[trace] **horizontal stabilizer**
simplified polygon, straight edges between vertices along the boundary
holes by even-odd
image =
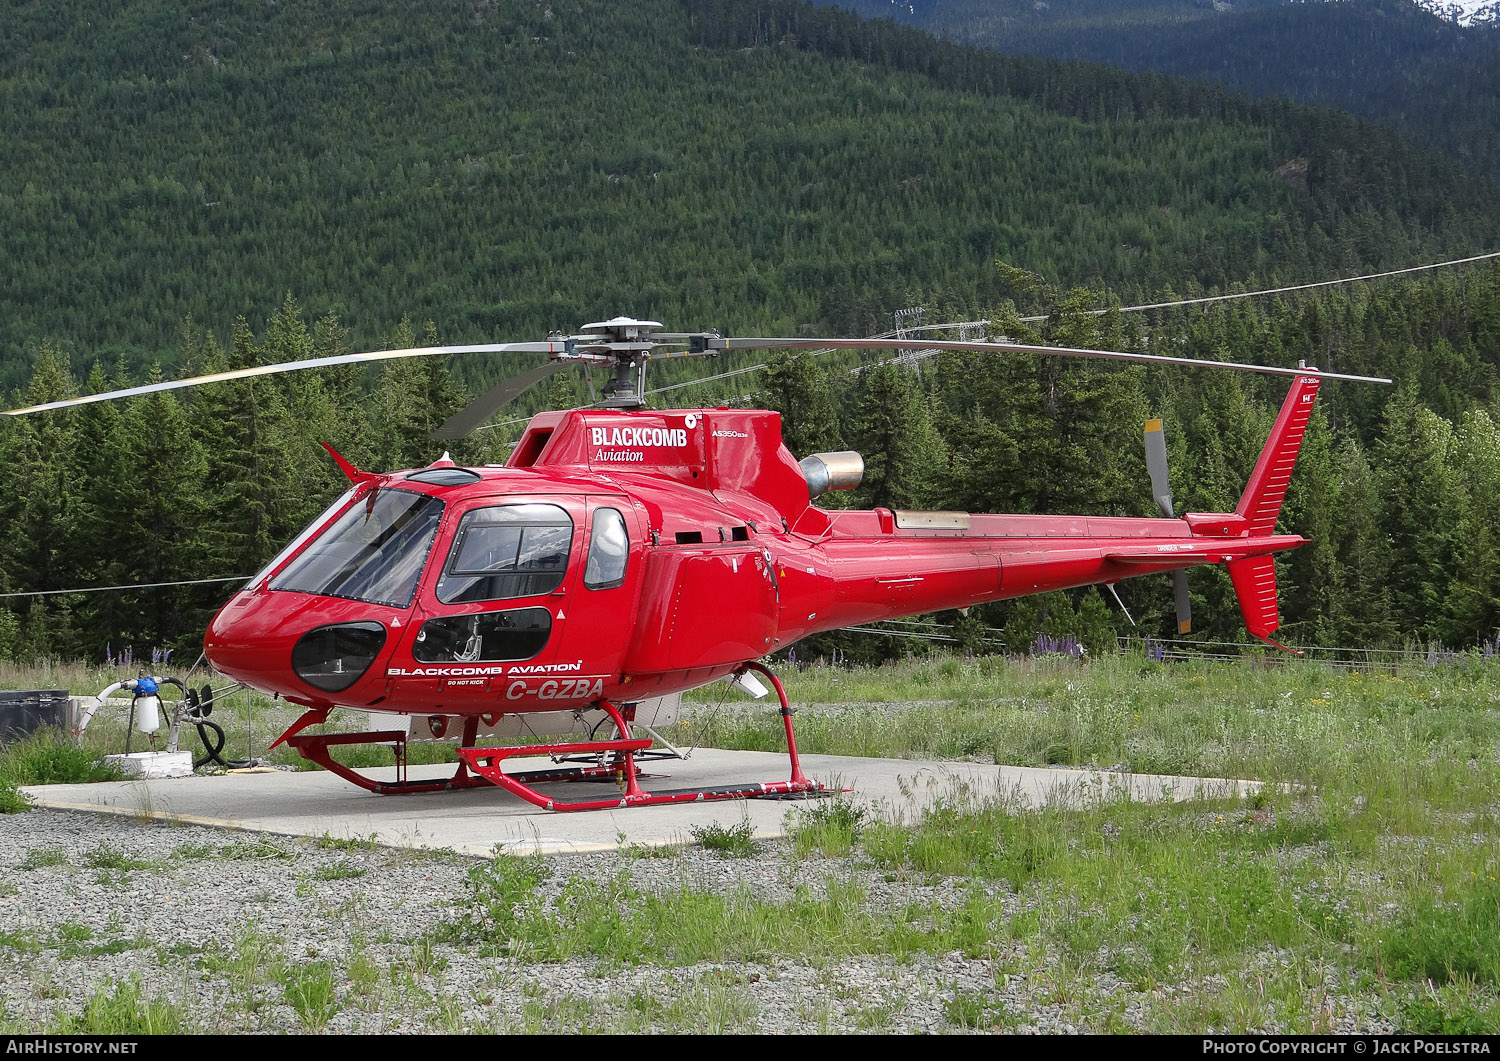
[[[1236,538],[1144,544],[1124,543],[1106,548],[1103,556],[1109,561],[1134,565],[1148,565],[1163,570],[1236,561],[1299,547],[1307,540],[1297,535],[1273,535],[1254,538]]]

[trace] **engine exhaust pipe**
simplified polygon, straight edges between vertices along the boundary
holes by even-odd
[[[814,499],[831,490],[846,490],[858,487],[862,481],[864,470],[864,461],[859,453],[851,451],[812,454],[799,462],[807,480],[810,499]]]

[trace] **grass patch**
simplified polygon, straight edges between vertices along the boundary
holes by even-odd
[[[326,962],[313,962],[294,966],[287,970],[283,979],[283,996],[306,1030],[315,1033],[321,1031],[327,1023],[341,1008],[331,965]]]
[[[541,856],[516,857],[503,854],[497,851],[494,859],[470,867],[467,884],[473,907],[479,914],[468,913],[453,928],[469,940],[482,939],[491,926],[507,938],[519,926],[533,917],[538,910],[537,887],[551,876],[551,868]]]
[[[347,837],[336,837],[325,833],[317,839],[316,844],[319,849],[349,852],[360,851],[373,851],[378,847],[374,834],[363,838],[355,836]]]
[[[23,953],[37,953],[42,950],[42,946],[34,930],[0,930],[0,946]]]
[[[145,948],[150,945],[145,939],[137,938],[117,937],[97,943],[91,942],[91,934],[86,931],[81,936],[73,935],[64,935],[60,930],[57,948],[60,958],[107,956]]]
[[[219,857],[233,861],[295,861],[298,857],[295,851],[285,843],[266,835],[253,839],[220,846],[218,850]]]
[[[1500,1025],[1500,1005],[1491,1000],[1475,1002],[1470,990],[1460,989],[1431,990],[1403,1004],[1397,1025],[1400,1032],[1413,1035],[1476,1035],[1493,1034]]]
[[[1492,988],[1500,986],[1500,884],[1486,879],[1457,889],[1458,894],[1449,898],[1430,893],[1416,897],[1384,934],[1387,970],[1394,978],[1427,981],[1440,985],[1462,982],[1476,983]]]
[[[345,963],[344,975],[349,988],[356,997],[355,1005],[364,1009],[378,1000],[380,988],[384,979],[381,967],[370,959],[362,948],[356,948]]]
[[[170,858],[183,861],[199,861],[219,857],[222,851],[222,846],[204,843],[188,843],[175,846]]]
[[[43,785],[105,782],[123,780],[123,775],[116,767],[102,763],[99,753],[88,747],[75,746],[70,738],[54,728],[48,727],[37,731],[25,739],[6,746],[0,754],[0,782],[11,785]]]
[[[33,806],[30,797],[20,791],[21,786],[116,781],[124,777],[117,768],[103,764],[94,750],[75,746],[70,739],[54,728],[48,727],[37,731],[25,739],[0,747],[0,814],[25,812]]]
[[[631,842],[627,842],[626,835],[622,832],[617,834],[617,853],[623,859],[632,861],[642,859],[669,859],[678,857],[680,853],[676,847],[666,844],[654,846]]]
[[[233,994],[243,997],[254,997],[254,989],[259,986],[283,978],[286,968],[278,942],[252,924],[242,928],[231,944],[227,945],[218,940],[212,941],[205,950],[199,964],[211,975],[224,978]]]
[[[67,853],[61,848],[38,848],[28,851],[26,858],[19,864],[18,868],[25,871],[29,871],[66,865],[68,861]]]
[[[88,868],[128,871],[151,868],[150,861],[130,857],[106,844],[102,844],[84,857],[84,865]]]
[[[319,868],[312,873],[310,879],[328,882],[341,880],[356,879],[365,875],[368,870],[345,862],[340,862]]]
[[[81,1014],[73,1016],[59,1012],[49,1033],[61,1035],[121,1036],[148,1035],[176,1035],[191,1031],[188,1021],[178,1006],[158,998],[145,999],[139,975],[129,981],[115,984],[112,990],[96,989],[85,1002]]]
[[[804,887],[790,903],[766,901],[747,887],[721,895],[685,886],[660,894],[641,891],[624,871],[608,881],[571,878],[550,902],[544,901],[539,887],[547,868],[535,859],[499,859],[471,870],[464,915],[445,929],[440,939],[534,962],[560,962],[588,955],[624,965],[762,961],[787,953],[810,959],[828,959],[861,954],[905,954],[959,950],[971,954],[985,953],[1005,914],[1001,903],[975,893],[956,911],[933,904],[890,910],[870,905],[868,893],[858,885],[831,881],[821,894]]]
[[[1011,1018],[1003,1001],[982,993],[957,990],[944,1001],[943,1010],[948,1021],[959,1028],[971,1029],[1002,1030]]]
[[[31,809],[32,802],[29,796],[19,790],[19,786],[11,781],[0,779],[0,814],[22,813]]]
[[[755,843],[753,835],[753,826],[747,818],[736,825],[727,827],[714,823],[690,827],[690,834],[696,843],[719,856],[727,858],[745,858],[755,855]]]
[[[827,858],[839,858],[849,855],[866,824],[869,813],[866,809],[841,796],[835,796],[797,814],[789,815],[788,832],[795,858],[803,858],[815,851]]]
[[[435,936],[424,934],[411,941],[409,964],[412,971],[415,975],[424,977],[446,968],[448,964],[448,960],[435,952]]]

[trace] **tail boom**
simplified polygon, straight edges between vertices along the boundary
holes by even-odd
[[[1010,514],[896,512],[886,509],[840,511],[817,536],[798,536],[800,557],[777,560],[775,591],[780,604],[781,644],[825,630],[1095,584],[1112,584],[1126,578],[1213,564],[1228,568],[1250,634],[1269,643],[1279,624],[1273,555],[1308,543],[1298,534],[1275,534],[1275,527],[1320,381],[1317,376],[1299,376],[1293,383],[1238,506],[1232,513],[1189,513],[1178,519]]]

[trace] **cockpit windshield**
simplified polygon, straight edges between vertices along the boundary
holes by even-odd
[[[390,488],[376,490],[344,512],[269,584],[270,589],[344,598],[401,608],[410,607],[445,506],[436,497]]]
[[[286,546],[242,587],[246,591],[251,590],[301,548],[322,526],[345,506],[356,492],[356,488],[351,486],[314,520],[310,523]]]

